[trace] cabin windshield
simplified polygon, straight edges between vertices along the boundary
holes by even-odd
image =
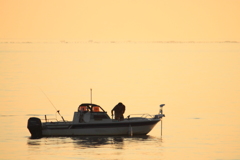
[[[79,112],[105,112],[99,105],[93,104],[85,103],[80,105],[79,104],[78,111]]]

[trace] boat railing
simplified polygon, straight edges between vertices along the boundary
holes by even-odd
[[[46,119],[41,119],[41,121],[42,121],[45,122],[43,121],[48,122],[57,122],[59,121],[55,118],[46,118],[48,119],[44,118]]]
[[[148,114],[144,113],[146,114],[132,114],[127,116],[128,119],[137,119],[148,118],[152,118],[155,116]]]
[[[44,119],[41,119],[41,121],[50,122],[66,122],[68,121],[59,120],[56,118],[47,118],[46,114]]]

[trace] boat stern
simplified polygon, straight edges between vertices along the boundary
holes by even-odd
[[[31,138],[41,138],[42,136],[42,123],[40,119],[35,117],[30,117],[28,120],[28,122],[27,127],[29,131],[31,134]]]

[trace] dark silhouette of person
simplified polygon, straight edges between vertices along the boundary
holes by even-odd
[[[124,120],[124,116],[123,115],[125,111],[125,105],[123,105],[120,101],[111,111],[113,117],[113,112],[114,110],[115,119],[118,120]]]

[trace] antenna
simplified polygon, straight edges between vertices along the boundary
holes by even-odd
[[[92,88],[90,88],[90,101],[92,105]]]

